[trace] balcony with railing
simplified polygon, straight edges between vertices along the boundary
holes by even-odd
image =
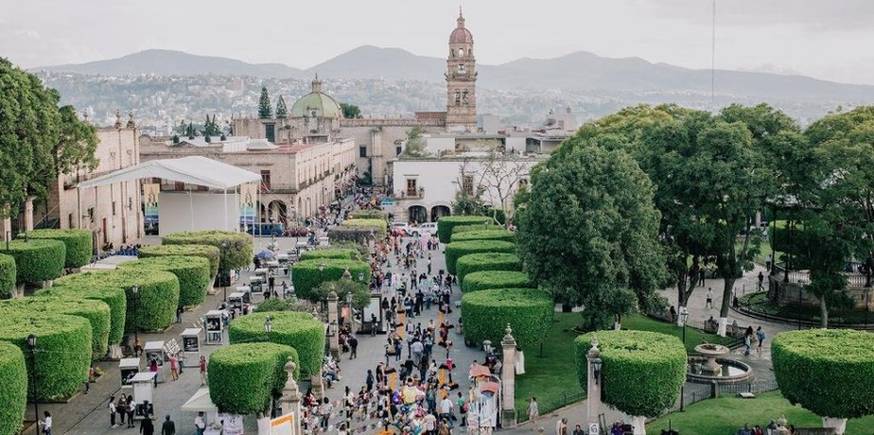
[[[398,200],[411,199],[423,199],[425,194],[425,190],[422,186],[417,189],[413,188],[408,188],[401,191],[393,194],[394,199]]]
[[[773,274],[778,281],[805,286],[810,284],[810,270],[793,270],[791,269],[787,272],[784,264],[779,263],[774,266]],[[847,280],[847,288],[863,288],[872,286],[872,279],[868,274],[857,271],[843,273]],[[856,270],[859,270],[857,265],[851,263],[850,267]]]

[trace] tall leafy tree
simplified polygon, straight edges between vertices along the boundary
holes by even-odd
[[[94,155],[98,143],[95,128],[91,125],[79,119],[73,106],[66,105],[60,108],[59,138],[53,149],[55,174],[68,173],[77,168],[92,170],[97,167],[98,161]]]
[[[259,101],[258,112],[259,118],[264,119],[273,119],[273,112],[268,91],[266,87],[262,87],[260,96]]]
[[[361,118],[361,113],[360,108],[356,105],[344,103],[339,103],[342,110],[344,118],[351,119]]]
[[[283,97],[280,95],[277,100],[276,107],[276,118],[287,118],[288,114],[288,110],[285,102]]]

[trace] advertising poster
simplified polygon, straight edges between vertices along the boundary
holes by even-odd
[[[144,210],[144,229],[147,235],[157,235],[159,228],[159,206],[160,184],[156,183],[145,183],[143,186]]]

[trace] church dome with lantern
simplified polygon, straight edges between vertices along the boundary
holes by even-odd
[[[316,76],[312,83],[312,89],[310,93],[299,98],[293,105],[290,112],[290,116],[294,118],[302,118],[306,117],[319,118],[328,118],[337,119],[342,118],[342,110],[338,102],[332,97],[321,90],[322,82]]]

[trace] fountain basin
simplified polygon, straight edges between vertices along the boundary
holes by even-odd
[[[744,382],[752,378],[753,374],[752,368],[743,362],[727,358],[712,358],[704,356],[690,356],[687,375],[687,381],[692,382],[709,384],[714,381],[719,384],[731,384]],[[712,367],[704,367],[712,360],[719,369],[715,372],[712,371]]]

